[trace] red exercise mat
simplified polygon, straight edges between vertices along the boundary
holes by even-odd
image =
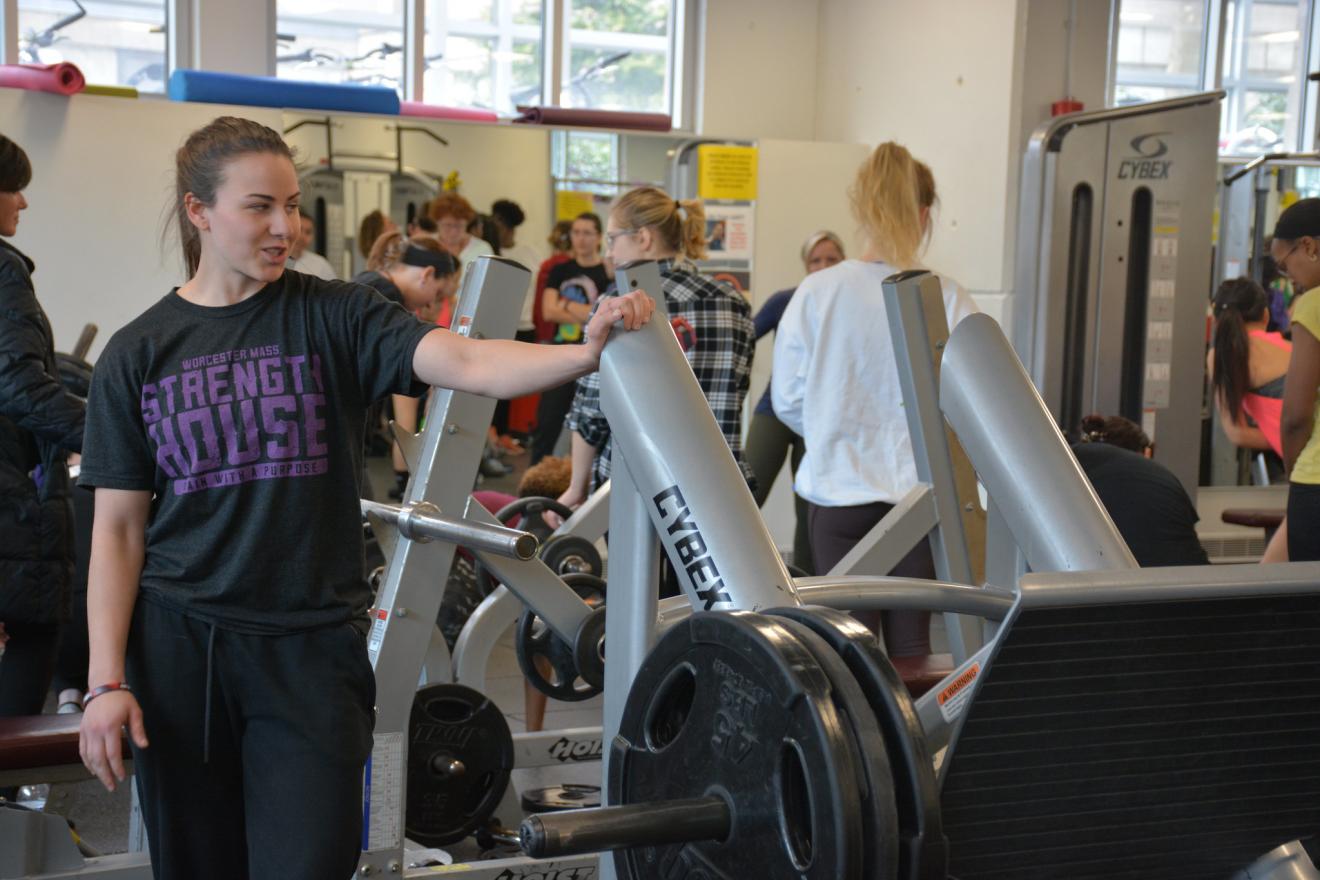
[[[67,95],[82,91],[86,84],[84,76],[77,66],[70,62],[48,65],[0,65],[0,86]]]
[[[550,107],[518,106],[518,112],[523,115],[514,122],[536,124],[642,130],[667,132],[672,129],[672,117],[666,114]]]
[[[434,105],[411,101],[402,101],[400,105],[400,115],[414,117],[458,121],[499,122],[499,117],[494,111],[472,108],[465,108]]]

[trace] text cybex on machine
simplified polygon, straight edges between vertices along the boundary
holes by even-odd
[[[1173,161],[1160,158],[1168,153],[1168,145],[1161,138],[1167,132],[1158,132],[1139,136],[1130,142],[1132,149],[1137,155],[1120,160],[1118,178],[1122,180],[1130,179],[1147,180],[1167,179]]]

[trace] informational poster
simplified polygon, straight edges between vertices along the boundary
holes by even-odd
[[[583,213],[596,211],[594,193],[568,190],[556,190],[556,220],[571,220]]]
[[[697,147],[698,174],[698,197],[707,200],[752,201],[757,198],[757,171],[758,155],[756,147],[713,144],[705,144]]]
[[[754,208],[750,205],[727,205],[707,204],[705,208],[707,249],[711,260],[751,260],[752,253]]]

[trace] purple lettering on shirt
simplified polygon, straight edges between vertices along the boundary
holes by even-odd
[[[262,397],[261,404],[262,428],[269,435],[281,435],[286,439],[283,443],[271,439],[266,445],[266,456],[272,459],[284,459],[296,457],[300,452],[298,424],[294,418],[282,418],[277,414],[282,411],[296,417],[297,409],[297,399],[292,395],[282,395],[271,397]]]
[[[306,454],[310,456],[322,456],[328,454],[328,447],[325,442],[323,432],[327,425],[327,421],[320,415],[325,406],[327,400],[323,394],[306,394],[301,397],[303,412],[303,431],[306,447]]]
[[[212,405],[228,403],[233,399],[228,390],[230,382],[228,377],[232,368],[227,364],[221,364],[206,368],[206,377],[209,394],[209,401]]]
[[[204,396],[203,375],[201,370],[190,370],[181,375],[181,385],[183,401],[182,408],[186,410],[193,410],[205,406],[206,402]]]
[[[156,445],[155,461],[168,477],[175,478],[188,473],[188,466],[176,436],[173,420],[167,417],[147,427],[148,436]]]
[[[237,399],[254,398],[258,396],[258,383],[256,371],[256,362],[248,362],[234,365],[231,375]]]
[[[158,384],[161,396],[167,401],[167,414],[174,415],[178,409],[173,389],[176,384],[178,379],[178,375],[171,375],[161,379]]]
[[[221,465],[221,456],[219,440],[213,408],[205,407],[201,409],[187,411],[177,417],[178,429],[189,458],[188,474],[195,475],[216,469]],[[197,429],[200,428],[201,443],[199,446]]]
[[[258,420],[255,411],[255,403],[251,400],[243,400],[236,404],[240,414],[241,425],[236,426],[234,422],[234,406],[222,406],[218,408],[222,434],[225,442],[226,464],[230,467],[254,462],[260,457],[261,451]],[[242,441],[240,446],[240,431],[242,435]]]
[[[304,390],[303,384],[302,365],[306,360],[306,356],[287,356],[285,361],[289,367],[295,393],[302,394]]]
[[[276,357],[259,359],[258,366],[260,380],[261,396],[266,397],[281,395],[285,392],[285,378],[280,358]]]

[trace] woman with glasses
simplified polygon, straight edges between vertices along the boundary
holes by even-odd
[[[430,201],[428,210],[437,227],[436,235],[441,245],[458,259],[460,267],[465,267],[479,256],[494,254],[494,249],[482,238],[469,234],[469,226],[477,216],[475,209],[464,197],[452,192],[443,194]]]

